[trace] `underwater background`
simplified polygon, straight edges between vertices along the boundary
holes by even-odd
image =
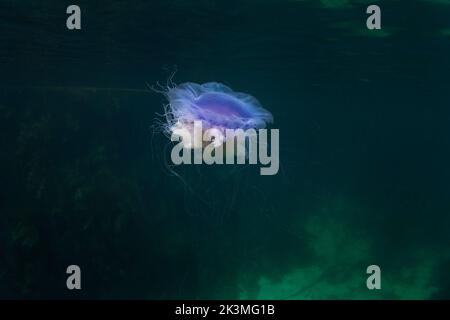
[[[450,299],[450,0],[375,1],[355,0],[229,0],[75,1],[82,11],[82,30],[69,32],[66,27],[68,1],[0,0],[0,299],[14,299]],[[174,83],[217,81],[253,95],[275,116],[272,127],[280,130],[280,172],[274,176],[259,176],[259,166],[184,166],[169,168],[170,140],[154,129],[166,100],[148,87],[166,81],[174,73]],[[66,268],[73,263],[82,269],[82,290],[66,290]],[[382,12],[382,30],[371,31],[366,28],[367,5],[378,4]],[[381,267],[382,290],[368,290],[366,268],[373,263]]]

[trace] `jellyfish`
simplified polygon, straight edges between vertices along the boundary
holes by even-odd
[[[174,85],[170,78],[165,86],[161,86],[157,89],[151,88],[164,95],[168,102],[165,106],[165,111],[156,127],[173,141],[178,141],[177,145],[168,144],[172,148],[170,155],[172,161],[165,162],[166,167],[171,175],[179,178],[189,195],[185,198],[187,211],[192,208],[192,214],[203,212],[206,206],[208,214],[218,217],[218,221],[221,225],[226,214],[233,208],[237,207],[239,190],[248,190],[250,182],[245,178],[254,170],[247,170],[248,166],[215,166],[210,170],[203,167],[199,171],[197,166],[187,166],[177,167],[179,171],[172,169],[181,164],[191,164],[191,153],[193,153],[194,164],[247,164],[256,164],[255,154],[254,139],[248,135],[248,131],[258,131],[258,139],[261,135],[261,131],[274,121],[271,113],[263,107],[257,99],[251,95],[235,91],[223,84],[216,82],[209,82],[201,84],[190,82]],[[270,168],[259,168],[265,170],[275,168],[278,172],[278,151],[273,152],[271,143],[271,155],[266,154],[265,161],[261,161],[262,147],[260,138],[257,142],[258,155],[261,165],[270,165]],[[242,147],[237,140],[228,139],[227,132],[231,129],[245,131],[244,136],[249,138]],[[209,144],[202,138],[209,132],[216,131],[214,143]],[[196,139],[195,132],[198,121],[202,124],[199,140]],[[216,202],[226,202],[227,206],[216,206]],[[279,141],[271,136],[271,142],[274,146]],[[182,138],[179,140],[173,140],[174,135]],[[208,149],[211,145],[217,149]],[[229,152],[230,145],[233,151]],[[163,157],[168,154],[163,152]],[[227,183],[216,183],[221,181]]]
[[[243,129],[241,130],[253,129],[258,130],[266,127],[268,123],[273,123],[273,116],[268,110],[264,109],[256,98],[248,94],[234,91],[227,86],[217,82],[210,82],[202,84],[188,82],[173,87],[169,87],[164,93],[169,102],[166,108],[166,121],[164,131],[170,135],[176,134],[184,138],[184,148],[190,149],[201,148],[203,144],[201,136],[197,139],[191,140],[185,138],[194,136],[195,123],[201,122],[203,132],[208,131],[215,131],[214,147],[218,147],[226,141],[226,135],[225,133],[227,129]]]

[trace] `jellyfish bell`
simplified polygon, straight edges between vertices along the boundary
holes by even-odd
[[[216,82],[211,82],[203,84],[199,84],[188,82],[168,89],[165,94],[169,102],[169,113],[173,116],[173,120],[185,123],[191,123],[195,120],[201,120],[205,129],[212,127],[235,129],[240,128],[242,129],[253,128],[257,129],[266,127],[267,123],[273,122],[273,118],[271,113],[263,108],[256,98],[245,93],[235,92],[227,86]]]
[[[226,129],[248,129],[252,128],[256,129],[265,128],[267,124],[273,122],[273,117],[271,113],[262,107],[258,100],[252,96],[244,93],[235,92],[227,86],[216,82],[211,82],[203,84],[199,84],[188,82],[168,89],[165,94],[169,102],[167,113],[167,117],[168,121],[167,125],[169,133],[176,133],[180,130],[193,132],[194,126],[193,124],[195,120],[202,121],[203,130],[207,130],[213,128],[219,130],[224,134]],[[192,143],[192,146],[199,146],[198,144]]]

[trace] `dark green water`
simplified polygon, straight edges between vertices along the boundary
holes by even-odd
[[[382,9],[382,31],[368,31],[365,25],[367,1],[339,0],[117,1],[76,1],[82,10],[82,31],[67,31],[65,10],[70,1],[0,1],[0,152],[1,174],[0,213],[0,298],[120,298],[165,299],[185,298],[326,299],[450,299],[450,79],[450,0],[375,1]],[[218,81],[255,96],[275,115],[273,127],[280,130],[280,172],[274,176],[259,176],[259,166],[185,166],[174,168],[181,178],[171,175],[166,166],[169,140],[161,134],[152,134],[151,124],[163,109],[164,97],[147,89],[147,84],[164,83],[176,67],[175,83]],[[66,268],[73,263],[82,269],[82,291],[66,290]],[[381,266],[382,289],[370,291],[366,286],[366,267],[373,264]]]

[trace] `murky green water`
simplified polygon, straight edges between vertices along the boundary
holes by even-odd
[[[77,1],[82,10],[82,31],[66,30],[66,3],[50,1],[4,1],[0,1],[0,151],[1,171],[0,222],[0,298],[122,298],[167,299],[183,298],[330,299],[429,299],[450,298],[450,196],[450,60],[450,1],[438,0],[392,1],[332,0],[197,1]],[[174,168],[176,176],[168,169],[169,140],[151,129],[163,107],[165,97],[148,89],[147,84],[164,83],[175,69],[175,83],[218,81],[255,96],[275,115],[273,127],[280,130],[280,172],[274,176],[259,176],[259,166],[183,166]],[[365,25],[368,3],[376,3],[382,8],[382,31],[368,31]],[[82,269],[82,291],[66,290],[66,268],[73,263]],[[368,290],[366,268],[373,263],[381,267],[382,290]]]

